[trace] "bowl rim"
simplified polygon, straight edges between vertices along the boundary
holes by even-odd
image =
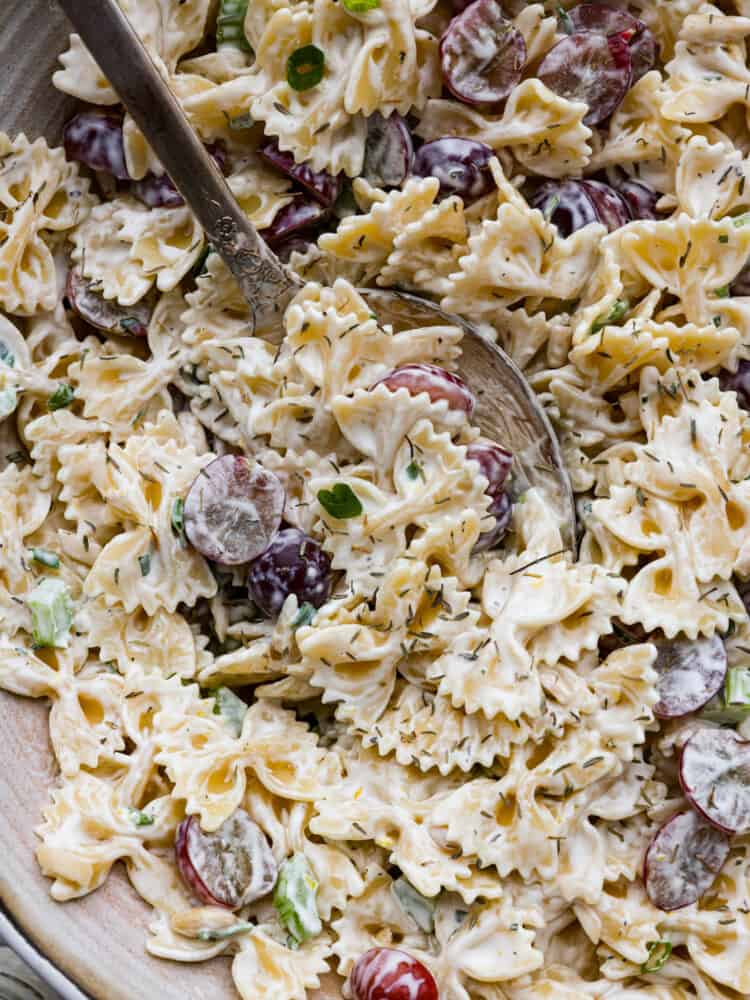
[[[80,988],[63,974],[45,955],[34,946],[10,915],[4,906],[0,903],[0,941],[6,945],[36,973],[43,982],[57,992],[62,1000],[91,1000],[90,996],[82,992]]]

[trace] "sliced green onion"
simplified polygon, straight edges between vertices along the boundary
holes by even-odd
[[[673,944],[667,940],[660,940],[658,941],[652,941],[647,943],[648,951],[648,957],[641,967],[641,974],[647,974],[657,972],[661,970],[671,956]]]
[[[214,714],[220,714],[235,737],[240,737],[244,720],[248,707],[246,703],[229,688],[225,686],[221,686],[214,691],[215,704],[214,709]]]
[[[427,933],[432,933],[434,929],[434,916],[437,902],[421,895],[405,877],[401,876],[392,883],[392,891],[402,908],[415,922],[419,928]]]
[[[629,308],[629,301],[617,299],[608,312],[597,317],[591,327],[590,334],[595,334],[608,325],[619,323],[625,316]]]
[[[574,33],[574,25],[567,11],[562,6],[558,6],[557,10],[560,23],[563,30],[566,34],[571,35]]]
[[[132,823],[137,827],[152,826],[155,821],[153,816],[141,810],[132,807],[129,812]]]
[[[69,406],[73,400],[75,395],[73,387],[66,383],[62,383],[49,398],[47,403],[49,411],[55,411]]]
[[[380,0],[342,0],[344,8],[348,11],[354,13],[366,13],[372,10],[379,8],[380,4]]]
[[[60,557],[56,554],[40,548],[32,548],[32,557],[33,561],[50,568],[56,569],[60,567]]]
[[[184,531],[184,500],[181,498],[176,498],[173,504],[171,515],[171,523],[172,529],[176,534],[181,536]]]
[[[250,53],[251,48],[244,31],[244,24],[249,0],[221,0],[217,20],[216,35],[217,49],[226,48],[236,48]]]
[[[257,925],[247,922],[239,922],[229,927],[220,929],[201,929],[196,934],[197,939],[203,941],[223,941],[255,929]]]
[[[26,600],[32,615],[32,633],[35,644],[40,647],[49,647],[66,648],[69,641],[69,632],[73,617],[73,607],[67,585],[62,579],[53,577],[44,577]]]
[[[344,483],[336,483],[331,490],[320,490],[317,495],[319,502],[329,515],[337,519],[346,519],[359,516],[364,511],[361,502],[349,485]]]
[[[290,942],[294,947],[319,934],[323,927],[317,910],[316,895],[319,887],[305,855],[299,852],[281,865],[274,893],[274,901],[281,923],[289,934]]]
[[[292,622],[292,628],[296,629],[303,626],[309,625],[316,613],[317,609],[311,604],[307,602],[303,602],[299,609],[297,614]]]
[[[325,56],[322,50],[314,45],[306,45],[294,51],[287,60],[287,81],[292,88],[297,91],[305,91],[317,85],[322,80],[325,63]]]

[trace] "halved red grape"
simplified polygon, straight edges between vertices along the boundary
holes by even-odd
[[[131,189],[136,198],[149,207],[163,207],[172,208],[184,205],[184,201],[171,179],[166,173],[159,175],[150,172],[140,180],[133,182]],[[220,141],[206,145],[206,149],[211,155],[222,173],[226,173],[228,166],[228,159],[225,147]]]
[[[750,742],[742,741],[732,729],[706,728],[697,730],[683,745],[680,761],[680,782],[689,801],[709,822],[727,833],[750,833]]]
[[[448,89],[462,102],[477,105],[496,104],[506,99],[519,82],[526,59],[526,47],[523,35],[505,15],[497,0],[476,0],[451,20],[440,41],[440,55],[443,79]]]
[[[489,513],[495,517],[495,524],[493,528],[481,534],[474,546],[474,552],[481,552],[495,548],[506,534],[511,522],[513,508],[510,496],[504,492],[494,498],[489,508]]]
[[[644,863],[644,881],[647,894],[654,905],[663,911],[672,911],[693,904],[709,889],[727,859],[730,848],[730,841],[728,836],[707,822],[692,809],[672,816],[657,832],[647,850]]]
[[[342,175],[335,176],[324,170],[315,171],[307,163],[296,163],[292,153],[281,151],[276,138],[267,138],[258,148],[258,152],[263,159],[273,167],[296,182],[326,208],[330,208],[339,196],[343,187]]]
[[[375,947],[363,954],[354,965],[349,982],[354,1000],[438,1000],[438,989],[432,973],[420,962],[405,951],[393,948]]]
[[[624,200],[616,190],[604,182],[586,179],[580,182],[593,203],[598,219],[611,232],[630,222],[630,215],[627,205]]]
[[[656,205],[659,199],[658,193],[647,184],[639,180],[629,178],[622,181],[616,185],[616,190],[627,206],[631,220],[637,220],[642,219],[655,220],[659,218],[656,209]]]
[[[495,154],[491,148],[478,141],[456,137],[442,137],[421,146],[415,156],[412,172],[415,176],[426,177],[435,176],[440,182],[439,199],[454,194],[461,197],[464,203],[469,203],[489,193],[495,186],[488,164]]]
[[[327,216],[327,210],[316,200],[306,194],[300,194],[295,196],[293,200],[278,211],[270,226],[261,232],[268,245],[274,246],[285,240],[292,234],[311,227],[322,221]]]
[[[81,112],[68,121],[63,130],[63,143],[67,159],[82,163],[95,171],[102,171],[110,174],[121,181],[131,179],[126,165],[123,136],[123,116],[115,111],[89,110]]]
[[[541,185],[528,200],[531,207],[540,210],[547,220],[556,226],[561,236],[566,237],[587,225],[599,221],[596,209],[586,189],[580,181],[579,180],[548,181]]]
[[[727,658],[724,644],[718,636],[693,640],[663,640],[655,643],[658,652],[654,667],[659,677],[658,684],[659,700],[654,707],[654,714],[661,718],[677,718],[696,711],[704,706],[722,688],[727,670]]]
[[[203,831],[196,816],[187,817],[177,828],[175,847],[177,866],[185,882],[202,902],[231,909],[236,909],[268,894],[276,883],[278,868],[269,844],[263,832],[244,810],[238,808],[215,832],[208,834]]]
[[[622,35],[629,45],[630,50],[634,83],[655,65],[658,54],[658,44],[651,30],[641,21],[625,10],[611,7],[602,3],[583,3],[568,11],[568,17],[576,33],[590,31],[605,35]]]
[[[120,306],[116,300],[106,300],[100,293],[93,290],[90,282],[75,268],[71,268],[68,273],[65,292],[67,300],[74,312],[93,327],[108,333],[122,335],[146,336],[154,305],[154,298],[151,294],[132,306]]]
[[[297,528],[289,527],[281,530],[262,554],[253,561],[248,570],[248,588],[251,599],[269,616],[277,616],[290,593],[296,595],[299,605],[307,603],[318,609],[329,598],[332,585],[331,561],[318,542]]]
[[[284,487],[276,476],[243,456],[225,455],[210,462],[196,477],[185,499],[183,516],[186,536],[192,545],[207,558],[223,565],[236,565],[249,562],[266,549],[279,528],[285,503]]]
[[[550,90],[571,101],[582,101],[590,108],[583,120],[586,125],[598,125],[610,116],[621,103],[632,82],[632,63],[628,44],[619,34],[608,37],[592,32],[582,32],[566,36],[547,53],[537,71],[537,76]]]
[[[444,399],[448,401],[449,408],[462,411],[471,417],[476,403],[474,395],[461,377],[456,374],[434,365],[422,363],[414,363],[398,367],[377,381],[372,387],[382,384],[392,392],[405,387],[410,394],[415,396],[426,392],[433,403]]]
[[[489,481],[485,492],[495,499],[503,493],[504,487],[513,462],[513,454],[497,444],[485,442],[477,442],[467,447],[467,458],[478,463],[482,474]]]
[[[390,188],[399,186],[409,174],[414,156],[414,149],[410,131],[404,118],[395,111],[387,118],[375,111],[367,120],[367,135],[362,176],[372,185],[381,188]]]

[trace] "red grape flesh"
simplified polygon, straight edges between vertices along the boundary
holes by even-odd
[[[316,541],[298,529],[290,527],[280,530],[265,551],[253,560],[248,570],[248,588],[251,599],[269,616],[277,616],[289,594],[297,595],[299,606],[306,602],[317,609],[329,598],[332,584],[331,560]]]
[[[706,727],[697,730],[684,744],[680,759],[680,782],[689,801],[709,822],[727,833],[750,833],[750,742],[742,741],[733,730]]]
[[[672,816],[657,832],[647,850],[644,863],[644,881],[647,894],[654,905],[663,911],[672,911],[693,904],[709,889],[728,857],[730,844],[728,836],[708,823],[692,809]]]
[[[585,125],[598,125],[607,119],[621,103],[632,82],[632,63],[628,44],[620,35],[606,36],[591,32],[582,32],[566,36],[547,53],[537,71],[537,76],[550,90],[571,101],[582,101],[588,105],[588,111],[584,118]]]
[[[350,984],[354,1000],[438,1000],[438,992],[436,983],[430,971],[414,957],[399,949],[387,948],[372,948],[360,957],[355,964],[350,977]]]
[[[405,365],[395,369],[375,383],[373,387],[383,384],[391,391],[396,391],[401,388],[406,388],[411,395],[426,393],[434,404],[444,399],[448,402],[449,408],[465,412],[468,416],[472,415],[475,405],[475,397],[465,382],[460,376],[434,365],[421,363]]]
[[[664,640],[656,643],[658,654],[654,666],[659,678],[658,682],[659,700],[654,707],[654,714],[661,718],[677,718],[696,711],[702,707],[721,689],[726,675],[727,659],[724,644],[718,636],[693,640]]]
[[[489,193],[495,186],[488,164],[495,154],[491,148],[478,141],[457,137],[442,137],[421,146],[415,156],[412,171],[414,175],[424,177],[434,176],[440,181],[439,197],[443,198],[454,194],[460,196],[465,203],[471,202]]]
[[[469,6],[451,20],[440,41],[440,55],[444,82],[455,97],[466,103],[480,105],[496,104],[506,99],[519,82],[526,59],[526,45],[522,34],[504,15],[503,10],[497,0],[475,0]]]
[[[395,111],[387,118],[375,111],[367,120],[368,129],[365,150],[363,175],[370,185],[381,188],[390,188],[399,186],[409,174],[414,156],[414,150],[411,134],[404,118]]]

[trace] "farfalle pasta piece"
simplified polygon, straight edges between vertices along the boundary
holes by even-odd
[[[572,102],[552,92],[539,80],[527,79],[514,89],[507,101],[502,116],[491,116],[456,102],[438,98],[428,101],[416,132],[426,140],[448,135],[456,135],[481,141],[496,150],[510,149],[521,166],[531,172],[550,177],[564,177],[587,168],[592,151],[588,141],[593,133],[583,122],[588,109],[583,102]]]
[[[675,196],[678,209],[694,218],[710,218],[719,219],[728,214],[734,214],[750,207],[750,190],[745,191],[750,175],[750,162],[731,143],[719,141],[711,142],[703,135],[693,135],[683,147],[675,177]]]
[[[0,307],[11,313],[27,315],[55,308],[59,291],[50,241],[55,234],[69,230],[85,220],[93,202],[89,192],[90,182],[79,175],[76,165],[67,162],[63,149],[51,149],[42,138],[31,142],[22,134],[12,141],[6,134],[0,132]]]
[[[308,160],[314,168],[359,175],[363,162],[366,128],[363,117],[378,109],[387,116],[393,109],[405,114],[411,109],[423,107],[427,99],[441,91],[436,37],[415,26],[408,0],[386,0],[377,10],[361,17],[330,0],[318,0],[313,4],[288,4],[268,11],[256,28],[256,18],[248,19],[248,35],[255,51],[254,78],[257,96],[251,104],[252,117],[265,123],[265,131],[277,137],[282,150],[291,150],[297,160]],[[294,90],[280,72],[292,52],[307,44],[315,44],[325,55],[325,73],[318,85],[301,92]]]
[[[307,990],[317,988],[320,984],[320,976],[329,970],[326,960],[331,951],[327,935],[321,935],[293,950],[273,937],[269,929],[261,925],[240,939],[237,953],[232,961],[232,976],[239,995],[245,1000],[303,1000],[307,998]]]
[[[604,232],[598,223],[586,226],[566,238],[560,238],[556,227],[547,221],[539,210],[532,210],[520,194],[507,183],[497,162],[494,170],[501,198],[496,218],[484,221],[468,241],[468,253],[459,259],[459,269],[450,276],[451,287],[441,302],[444,309],[490,320],[499,306],[510,306],[527,298],[568,300],[577,298],[594,270],[598,246]]]
[[[168,71],[174,70],[180,57],[195,48],[202,39],[211,6],[210,0],[184,0],[180,3],[174,3],[169,0],[121,0],[123,11],[133,25],[150,54]],[[70,35],[70,47],[60,58],[62,68],[53,74],[53,84],[60,90],[81,100],[96,104],[116,104],[119,100],[77,34]]]
[[[246,769],[251,769],[268,790],[285,798],[306,801],[315,800],[337,781],[337,765],[335,759],[318,745],[316,736],[302,723],[295,721],[294,715],[269,702],[259,701],[248,708],[240,737],[234,737],[213,710],[213,700],[199,698],[194,689],[187,688],[187,704],[167,703],[154,721],[159,749],[156,760],[164,766],[175,788],[175,795],[186,800],[187,812],[200,814],[202,827],[209,831],[216,830],[241,802],[247,783]]]
[[[746,104],[750,73],[747,66],[746,38],[750,33],[750,18],[728,16],[711,4],[704,4],[697,13],[688,15],[683,23],[672,60],[664,67],[667,75],[662,111],[663,115],[670,120],[692,124],[716,121],[729,111],[733,104]]]

